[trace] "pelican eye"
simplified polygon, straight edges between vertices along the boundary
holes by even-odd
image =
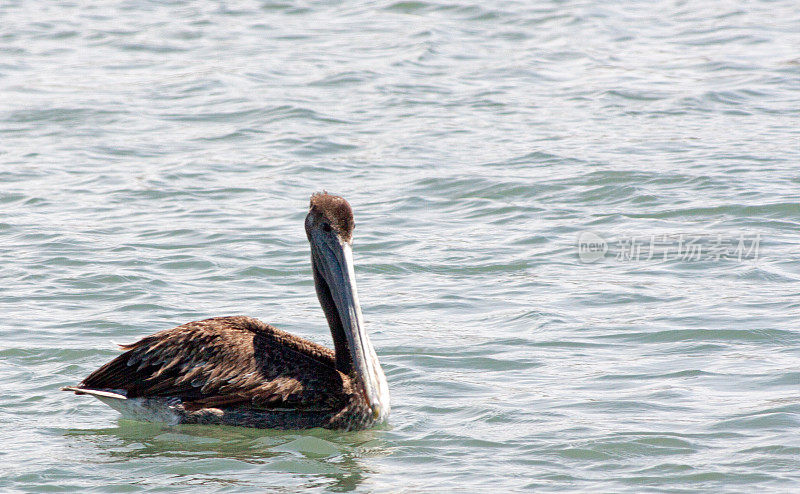
[[[323,223],[322,226],[323,231],[324,231],[327,233],[331,232],[332,229],[330,224],[326,223]]]

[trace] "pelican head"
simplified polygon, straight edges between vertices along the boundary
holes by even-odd
[[[311,197],[310,209],[305,221],[305,228],[310,244],[313,273],[317,294],[329,324],[335,347],[337,370],[354,377],[372,411],[372,420],[383,421],[388,415],[390,406],[387,382],[376,353],[365,330],[356,285],[352,253],[352,238],[354,223],[352,208],[344,198],[319,192]]]

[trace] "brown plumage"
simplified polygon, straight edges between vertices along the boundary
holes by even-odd
[[[388,415],[388,395],[380,365],[369,358],[375,354],[362,327],[354,281],[343,280],[348,256],[329,254],[330,246],[349,249],[354,223],[351,207],[344,199],[326,194],[314,194],[305,226],[312,246],[312,261],[317,292],[329,322],[337,352],[272,327],[255,319],[243,316],[221,317],[192,322],[148,336],[132,344],[122,346],[124,353],[93,372],[76,387],[63,388],[81,394],[93,394],[121,412],[136,406],[136,416],[148,419],[142,410],[157,410],[156,417],[170,416],[169,421],[180,423],[213,423],[260,427],[292,428],[317,427],[349,429],[366,427]],[[336,263],[337,269],[330,269],[326,263]]]
[[[316,211],[322,214],[329,220],[331,224],[337,231],[343,240],[350,242],[352,238],[353,231],[355,226],[353,212],[348,202],[339,196],[335,196],[324,193],[317,193],[311,196],[310,205],[311,211]]]

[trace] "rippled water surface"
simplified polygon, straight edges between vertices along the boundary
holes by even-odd
[[[800,339],[800,9],[796,1],[747,2],[321,1],[155,1],[39,2],[4,0],[0,5],[0,419],[0,491],[38,492],[299,491],[421,492],[596,491],[615,492],[788,492],[800,489]],[[96,400],[58,392],[118,353],[112,342],[129,342],[156,330],[216,315],[248,314],[320,343],[331,344],[315,295],[302,223],[310,193],[323,189],[346,196],[356,211],[355,253],[363,310],[391,386],[393,411],[388,427],[363,432],[283,432],[128,422]]]

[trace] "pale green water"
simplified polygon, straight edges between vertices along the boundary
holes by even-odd
[[[600,491],[609,492],[787,492],[800,490],[800,51],[800,8],[796,2],[457,2],[331,1],[277,2],[34,2],[0,2],[0,425],[0,492],[303,492],[307,491],[414,492]],[[356,433],[259,431],[233,428],[166,427],[124,421],[97,401],[58,392],[118,353],[110,342],[129,342],[156,330],[212,315],[247,314],[321,343],[330,340],[314,294],[302,221],[310,192],[323,189],[345,195],[356,209],[355,256],[364,314],[391,384],[393,412],[387,428]],[[577,237],[595,234],[609,249],[603,260],[587,264],[578,257]],[[680,234],[706,250],[677,255]],[[633,238],[641,250],[638,261],[621,250]],[[758,251],[737,259],[740,237]],[[718,238],[731,247],[725,255],[710,255]]]

